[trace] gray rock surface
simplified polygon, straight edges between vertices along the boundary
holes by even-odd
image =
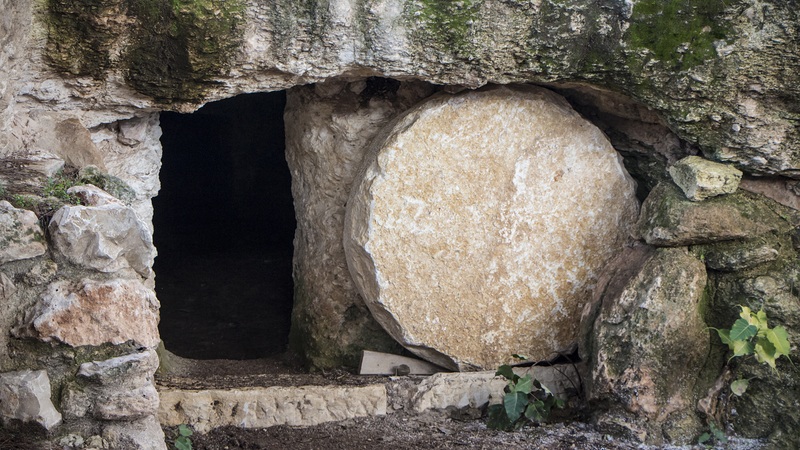
[[[689,200],[696,201],[701,201],[711,197],[732,193],[737,190],[743,173],[732,166],[718,163],[696,156],[689,156],[680,160],[668,169],[673,180],[681,189]]]
[[[154,348],[160,341],[157,325],[159,303],[153,291],[147,288],[139,281],[127,280],[95,281],[87,278],[79,282],[59,281],[50,284],[45,292],[33,308],[26,312],[24,324],[15,330],[15,335],[33,337],[48,342],[55,340],[74,347],[86,345],[121,344],[129,340],[149,348]]]
[[[36,422],[49,431],[60,423],[63,417],[55,408],[51,400],[51,386],[47,372],[43,370],[36,371],[24,370],[25,371],[9,372],[0,374],[0,418],[5,423],[12,420],[18,420],[24,422]]]
[[[167,447],[163,431],[157,419],[153,415],[136,421],[122,422],[113,422],[103,427],[102,439],[107,442],[110,449],[139,450],[167,450]]]
[[[580,312],[604,265],[623,248],[639,212],[633,185],[618,156],[601,131],[575,113],[563,98],[541,88],[500,87],[451,95],[441,93],[416,106],[388,125],[374,142],[352,189],[345,220],[344,246],[351,275],[375,318],[395,339],[417,355],[441,366],[456,370],[492,369],[512,361],[512,354],[522,354],[533,360],[546,360],[575,346]]]
[[[587,347],[591,374],[587,389],[589,402],[602,409],[600,425],[619,433],[619,427],[625,428],[624,434],[654,444],[661,444],[666,434],[686,443],[694,437],[701,423],[693,412],[697,401],[695,389],[709,353],[710,336],[702,315],[702,300],[707,278],[704,265],[684,248],[656,249],[644,246],[626,250],[611,267],[629,265],[631,270],[619,270],[616,276],[606,280],[596,319],[590,315],[583,317],[592,323]]]
[[[769,203],[763,199],[743,192],[725,196],[712,198],[700,203],[687,200],[676,186],[666,183],[660,183],[651,192],[642,205],[641,213],[637,226],[639,234],[649,244],[659,246],[679,246],[703,244],[758,236],[771,231],[779,231],[786,232],[792,228],[791,223],[777,213]]]
[[[13,261],[27,259],[43,255],[46,250],[44,236],[37,217],[33,212],[15,208],[8,202],[3,199],[0,203],[0,265]]]
[[[55,250],[73,264],[107,273],[113,273],[130,267],[145,279],[152,275],[152,267],[156,252],[150,231],[146,224],[142,222],[132,208],[119,204],[109,203],[101,206],[64,206],[55,213],[49,225],[50,236]]]

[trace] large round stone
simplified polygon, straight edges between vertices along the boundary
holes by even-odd
[[[563,98],[547,90],[533,87],[497,87],[453,95],[437,94],[390,123],[376,138],[354,183],[347,208],[344,242],[349,269],[359,290],[374,316],[395,339],[423,358],[454,370],[490,369],[511,361],[514,353],[541,361],[574,348],[582,306],[589,300],[600,270],[623,248],[638,212],[633,183],[603,132],[578,115]]]

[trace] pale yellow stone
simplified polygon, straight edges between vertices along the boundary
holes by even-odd
[[[603,132],[579,116],[563,98],[547,90],[533,87],[499,87],[454,95],[440,94],[407,112],[390,125],[377,137],[353,186],[348,204],[344,240],[349,269],[370,310],[393,337],[422,358],[453,369],[493,368],[510,361],[513,353],[544,360],[574,347],[581,310],[590,297],[600,271],[627,241],[638,211],[633,182]]]

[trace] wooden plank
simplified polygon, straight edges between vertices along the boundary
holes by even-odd
[[[362,375],[429,375],[440,372],[446,372],[447,370],[438,366],[423,360],[385,353],[364,350],[363,353],[359,373]]]

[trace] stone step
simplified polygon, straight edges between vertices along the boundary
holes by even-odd
[[[440,373],[427,377],[387,377],[385,383],[360,386],[315,385],[311,386],[282,386],[192,390],[170,387],[159,387],[161,401],[158,416],[162,426],[191,425],[197,432],[205,433],[215,428],[230,426],[245,428],[265,428],[279,425],[312,426],[327,422],[370,416],[381,416],[400,410],[418,414],[432,409],[465,408],[480,408],[489,403],[499,403],[506,382],[491,371],[462,373]],[[570,389],[579,386],[578,370],[572,365],[542,366],[514,369],[520,375],[530,372],[556,395],[566,397]]]

